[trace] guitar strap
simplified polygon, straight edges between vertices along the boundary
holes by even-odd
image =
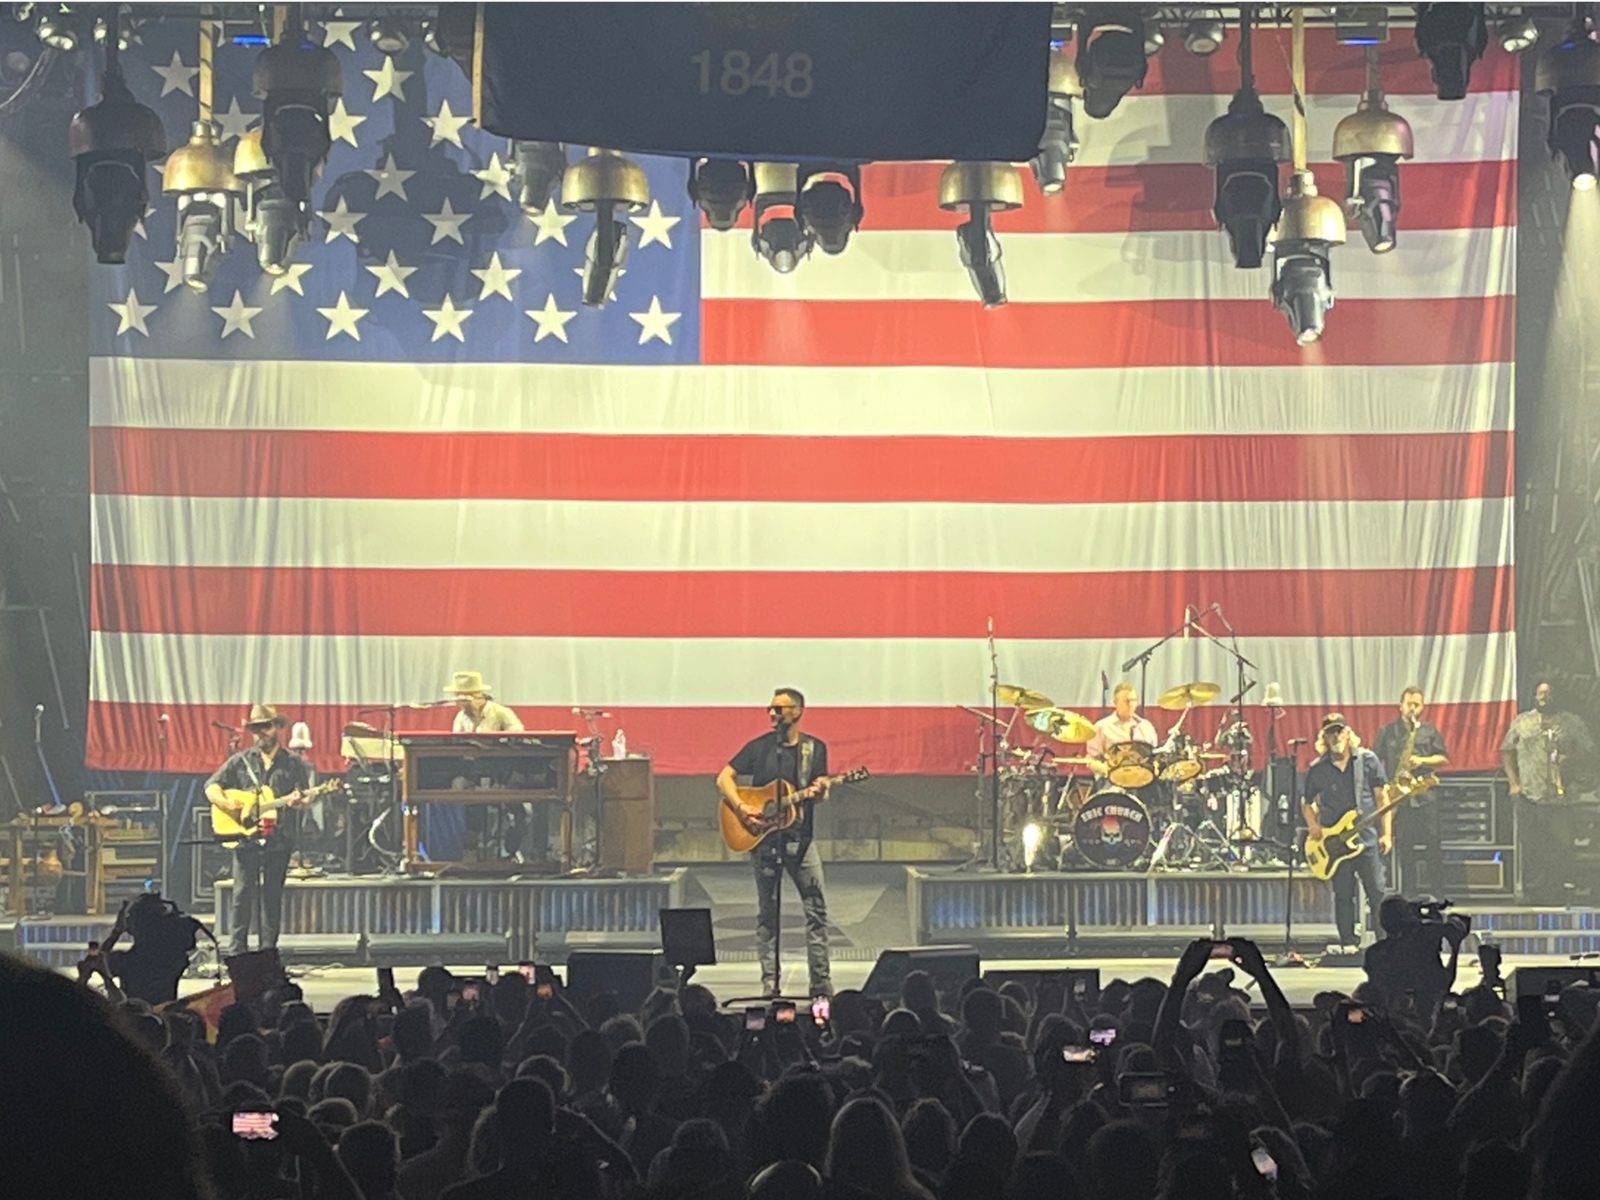
[[[808,736],[802,735],[799,751],[798,776],[798,785],[802,788],[809,785],[812,780],[812,766],[815,743],[813,739]]]

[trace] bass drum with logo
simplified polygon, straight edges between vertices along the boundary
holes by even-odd
[[[1152,837],[1150,814],[1146,804],[1136,796],[1119,788],[1107,788],[1096,793],[1078,810],[1073,823],[1073,840],[1078,853],[1093,866],[1110,870],[1129,870],[1139,864],[1149,853]]]

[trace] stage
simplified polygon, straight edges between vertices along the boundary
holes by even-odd
[[[887,947],[971,944],[986,960],[1153,959],[1175,956],[1192,938],[1219,934],[1249,936],[1271,953],[1283,952],[1289,881],[1284,871],[1006,874],[922,865],[830,862],[826,868],[832,953],[841,970],[867,966]],[[627,878],[417,879],[372,876],[290,879],[280,948],[290,964],[395,965],[535,959],[559,963],[577,949],[643,949],[658,945],[658,910],[668,907],[710,908],[720,963],[754,967],[755,895],[749,867],[743,863],[679,868]],[[1456,910],[1472,916],[1474,933],[1497,941],[1508,955],[1553,956],[1600,954],[1600,910],[1591,907],[1539,908],[1458,896]],[[50,965],[71,966],[90,939],[103,939],[115,915],[36,917],[0,924],[0,943]],[[1293,923],[1288,948],[1312,956],[1334,940],[1329,886],[1297,873],[1293,886]],[[801,953],[803,922],[794,890],[785,884],[781,938],[787,956]],[[216,933],[225,943],[230,931],[229,882],[220,881]]]

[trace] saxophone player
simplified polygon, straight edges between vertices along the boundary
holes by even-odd
[[[1521,901],[1532,903],[1566,903],[1574,865],[1573,846],[1575,831],[1573,804],[1577,799],[1577,788],[1573,786],[1573,767],[1584,768],[1595,747],[1586,726],[1577,715],[1557,709],[1555,688],[1548,679],[1536,684],[1534,708],[1518,715],[1509,726],[1501,747],[1502,761],[1516,806],[1517,843],[1522,877]]]
[[[1442,735],[1436,726],[1422,718],[1426,700],[1420,686],[1405,687],[1400,698],[1399,716],[1380,730],[1373,746],[1390,780],[1436,771],[1448,763],[1448,752]],[[1429,802],[1431,797],[1415,796],[1396,813],[1396,845],[1404,848],[1407,875],[1414,870],[1417,878],[1404,878],[1404,890],[1411,895],[1442,898],[1445,894],[1438,822],[1438,805]]]

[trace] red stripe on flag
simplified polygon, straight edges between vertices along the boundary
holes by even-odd
[[[838,769],[865,763],[877,774],[963,774],[971,768],[975,718],[958,707],[831,708],[818,703],[807,710],[806,728],[829,743],[829,764]],[[237,724],[248,714],[235,706],[142,704],[94,701],[88,708],[88,765],[91,769],[146,770],[154,764],[173,772],[208,773],[227,757],[227,734],[210,726],[214,718]],[[653,756],[659,774],[711,775],[746,741],[766,729],[762,708],[767,696],[757,695],[747,707],[628,708],[609,705],[612,716],[602,726],[608,740],[619,726],[626,730],[630,751]],[[1500,738],[1516,710],[1514,701],[1431,705],[1426,713],[1446,737],[1453,770],[1486,770],[1498,764]],[[338,753],[340,729],[356,717],[356,707],[279,705],[290,720],[308,722],[316,747],[309,757],[323,771],[343,769]],[[1325,710],[1322,706],[1301,705],[1284,708],[1275,733],[1282,749],[1290,738],[1314,738]],[[1367,740],[1397,715],[1396,705],[1339,705],[1353,727]],[[514,706],[529,729],[574,729],[575,718],[569,708]],[[429,712],[401,712],[400,729],[447,730],[450,710]],[[1266,712],[1258,705],[1246,710],[1260,746],[1265,746]],[[1162,734],[1177,715],[1155,711],[1150,714]],[[162,713],[170,716],[165,754],[158,738]],[[1208,735],[1224,709],[1204,709]],[[706,812],[709,817],[716,804],[707,779]],[[982,693],[973,696],[974,705],[985,703]]]
[[[702,300],[702,362],[717,365],[863,366],[958,366],[1035,369],[1327,365],[1366,366],[1452,364],[1509,361],[1514,353],[1513,296],[1341,300],[1328,315],[1325,339],[1307,348],[1297,345],[1284,318],[1264,296],[1261,300],[1164,300],[1010,304],[988,311],[974,301],[857,301],[709,299]]]
[[[1237,62],[1238,27],[1229,21],[1226,40],[1218,54],[1206,57],[1189,54],[1183,47],[1180,27],[1169,27],[1164,50],[1150,60],[1145,83],[1135,94],[1230,94],[1239,86],[1240,74]],[[1312,96],[1350,94],[1352,111],[1365,88],[1365,45],[1340,45],[1332,28],[1316,27],[1306,30],[1306,93]],[[1391,98],[1406,95],[1435,96],[1430,64],[1417,53],[1413,28],[1396,26],[1389,29],[1389,40],[1377,48],[1384,90]],[[1290,94],[1290,30],[1286,27],[1258,28],[1255,32],[1253,62],[1256,87],[1265,96]],[[1468,90],[1474,93],[1518,91],[1521,56],[1505,52],[1492,37],[1483,58],[1473,65]]]
[[[96,494],[407,499],[601,500],[683,502],[771,500],[774,474],[804,473],[807,502],[938,502],[1048,504],[1456,499],[1511,495],[1511,433],[1177,435],[1069,438],[628,435],[96,427],[92,432],[92,488]]]
[[[92,628],[101,631],[227,635],[374,636],[543,637],[710,638],[976,638],[985,634],[988,617],[1007,639],[1156,638],[1169,631],[1185,604],[1219,604],[1230,622],[1257,637],[1436,636],[1513,630],[1512,567],[1397,570],[1170,571],[1122,573],[571,571],[560,570],[165,567],[95,565]],[[803,605],[773,605],[775,594],[812,597]]]
[[[1040,193],[1030,171],[1020,170],[1027,199],[1020,208],[995,215],[997,233],[1112,233],[1208,230],[1217,228],[1212,211],[1215,182],[1213,169],[1199,163],[1148,163],[1125,166],[1072,166],[1063,192],[1049,197]],[[1444,230],[1516,225],[1516,159],[1470,162],[1407,162],[1402,169],[1401,246],[1408,230]],[[953,230],[965,215],[937,207],[938,182],[944,163],[871,163],[862,168],[863,230]],[[1312,165],[1323,193],[1338,197],[1343,190],[1344,166],[1332,162]],[[748,233],[751,223],[751,210],[744,209],[739,226]],[[1352,239],[1360,238],[1351,223]]]

